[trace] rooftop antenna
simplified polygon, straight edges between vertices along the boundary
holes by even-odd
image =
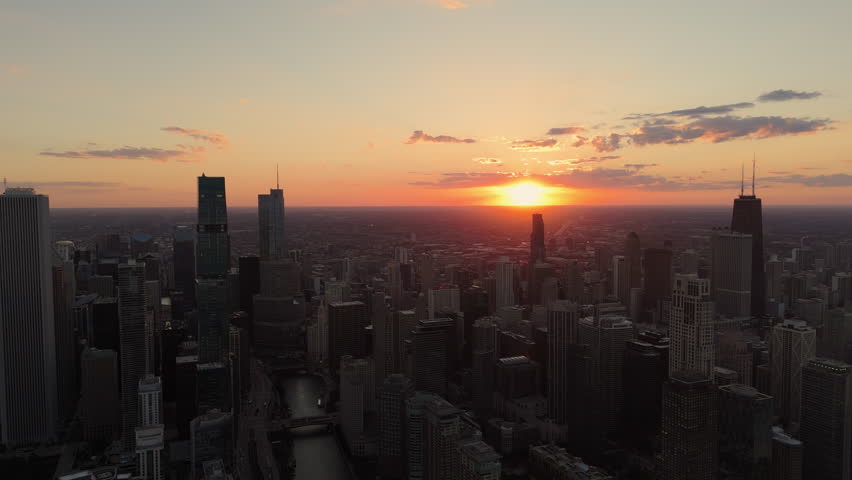
[[[6,176],[4,176],[3,181],[4,193],[8,188],[7,184],[7,180]]]
[[[756,154],[753,153],[753,166],[752,187],[752,196],[755,196],[755,182],[756,162]]]
[[[276,164],[276,189],[280,189],[279,178],[279,167],[277,162]]]
[[[744,164],[741,164],[741,196],[744,196]]]

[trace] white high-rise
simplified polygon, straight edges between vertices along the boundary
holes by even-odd
[[[57,389],[52,278],[52,250],[49,220],[49,201],[47,196],[37,194],[31,189],[8,188],[0,198],[0,442],[8,446],[46,440],[54,435],[57,418]]]
[[[699,371],[709,379],[713,378],[714,360],[714,328],[713,324],[714,306],[710,298],[710,280],[701,279],[695,274],[680,274],[675,276],[672,295],[670,329],[671,347],[669,361],[669,373],[680,371]]]
[[[506,306],[511,306],[516,304],[514,296],[514,264],[508,260],[510,258],[503,256],[495,263],[496,291],[496,300],[495,307],[498,308]]]

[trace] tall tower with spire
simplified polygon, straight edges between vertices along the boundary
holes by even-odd
[[[284,225],[284,200],[283,191],[280,187],[278,172],[278,168],[276,164],[276,189],[270,189],[270,194],[258,194],[259,251],[261,259],[281,259],[286,258],[287,254],[285,246]]]
[[[751,276],[751,309],[752,315],[759,316],[763,315],[765,311],[765,284],[763,238],[762,217],[762,200],[756,196],[755,188],[756,170],[756,162],[753,158],[752,190],[750,195],[744,195],[744,177],[741,186],[741,194],[734,202],[732,215],[731,230],[740,233],[752,235]]]
[[[528,265],[528,282],[529,300],[530,304],[536,304],[538,301],[538,297],[536,273],[536,264],[545,262],[546,253],[545,252],[545,241],[543,217],[539,212],[532,215],[532,229],[530,239],[530,259]]]

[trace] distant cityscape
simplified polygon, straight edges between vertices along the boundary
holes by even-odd
[[[226,177],[197,177],[197,209],[51,210],[48,197],[25,187],[6,188],[0,203],[0,478],[57,480],[287,480],[292,479],[535,480],[680,479],[847,480],[852,478],[852,233],[848,208],[763,206],[753,179],[726,208],[543,206],[539,207],[287,209],[281,184],[257,196],[257,209],[228,209]]]

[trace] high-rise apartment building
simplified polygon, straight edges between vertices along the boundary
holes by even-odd
[[[228,318],[226,307],[228,298],[226,280],[230,263],[230,246],[224,177],[209,177],[202,175],[198,180],[198,211],[196,249],[196,291],[198,307],[197,321],[198,325],[199,358],[200,362],[214,362],[222,360],[227,350]]]
[[[47,196],[35,194],[32,189],[8,188],[0,197],[0,443],[10,445],[47,440],[54,435],[58,415],[54,312],[51,268],[53,257],[49,218],[49,201]]]
[[[802,376],[803,368],[816,356],[816,331],[801,320],[791,320],[775,325],[772,329],[770,341],[769,358],[769,365],[771,369],[771,390],[777,414],[788,428],[798,426],[801,415]]]
[[[119,265],[118,270],[118,304],[120,331],[120,368],[121,388],[122,444],[125,451],[134,452],[135,429],[138,425],[138,389],[139,381],[145,376],[149,352],[146,344],[145,299],[144,285],[145,281],[145,265],[129,259],[128,263]]]
[[[417,326],[413,332],[407,346],[409,361],[407,371],[415,385],[416,389],[436,393],[443,396],[446,392],[447,383],[453,364],[451,359],[455,355],[453,338],[455,334],[455,322],[451,319],[427,319],[419,321]]]
[[[669,361],[669,374],[678,371],[699,371],[708,378],[712,378],[715,365],[714,352],[714,329],[713,325],[714,305],[710,297],[710,282],[706,279],[700,279],[695,274],[687,275],[680,274],[675,276],[671,307],[670,328],[671,347]]]

